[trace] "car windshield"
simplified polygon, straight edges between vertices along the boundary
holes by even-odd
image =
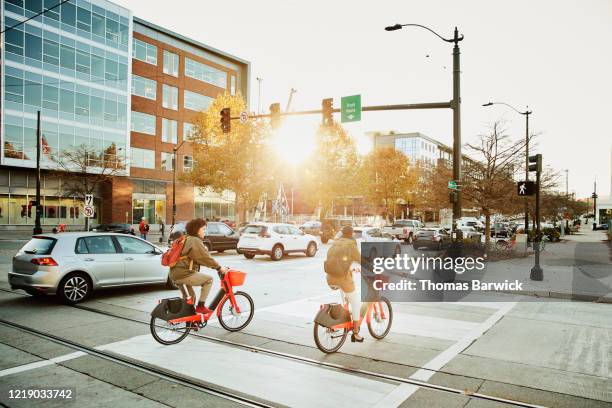
[[[22,247],[22,251],[30,254],[47,255],[51,254],[51,252],[57,240],[53,238],[49,237],[33,237],[27,244]]]

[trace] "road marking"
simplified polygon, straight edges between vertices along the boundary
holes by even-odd
[[[147,334],[105,346],[105,350],[137,360],[230,389],[238,389],[246,394],[261,398],[282,405],[296,407],[336,407],[340,406],[363,407],[373,407],[396,389],[398,385],[392,381],[376,380],[319,366],[246,350],[216,343],[198,340],[189,337],[179,344],[169,347],[158,344]]]
[[[504,305],[486,320],[480,324],[462,339],[458,341],[428,362],[420,369],[408,378],[426,382],[439,370],[460,353],[469,347],[473,342],[479,338],[515,306],[517,302],[509,302]],[[398,406],[409,398],[419,387],[403,387],[399,386],[393,393],[393,399],[388,405],[380,405],[380,407]],[[400,403],[394,404],[397,400]]]
[[[50,359],[48,360],[44,360],[22,365],[0,371],[0,377],[2,377],[27,371],[59,363],[65,361],[77,358],[87,354],[79,351]]]

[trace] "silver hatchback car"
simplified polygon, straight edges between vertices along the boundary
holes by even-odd
[[[19,250],[13,258],[12,269],[8,276],[10,286],[14,289],[22,289],[31,295],[56,294],[64,302],[74,304],[83,300],[95,289],[110,287],[164,283],[170,288],[175,288],[168,276],[169,268],[161,265],[162,250],[146,241],[129,235],[112,233],[67,232],[58,234],[43,234],[35,236]]]

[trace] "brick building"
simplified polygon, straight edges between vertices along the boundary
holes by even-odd
[[[111,146],[123,168],[111,182],[101,186],[96,193],[96,222],[137,222],[143,216],[153,223],[161,219],[169,223],[172,217],[173,148],[180,146],[177,155],[177,175],[192,168],[193,160],[189,142],[181,144],[190,131],[195,116],[219,94],[228,91],[249,97],[249,63],[241,59],[133,16],[130,11],[106,0],[75,0],[8,31],[2,37],[2,94],[0,184],[0,228],[32,225],[34,220],[31,208],[35,198],[36,114],[40,110],[44,153],[41,157],[43,225],[65,224],[75,226],[84,225],[82,197],[67,196],[63,180],[53,176],[57,158],[73,146],[86,145],[105,154]],[[233,195],[204,192],[190,184],[176,182],[177,219],[182,220],[195,216],[234,218]],[[2,1],[2,20],[5,26],[12,26],[39,12],[40,2]]]

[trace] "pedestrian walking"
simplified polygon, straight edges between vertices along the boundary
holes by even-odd
[[[159,218],[159,230],[161,235],[160,239],[160,243],[163,242],[165,233],[165,224],[162,218]]]
[[[139,227],[140,237],[145,240],[147,239],[147,235],[150,228],[148,223],[146,222],[146,218],[144,217],[142,217],[140,223],[139,222]]]

